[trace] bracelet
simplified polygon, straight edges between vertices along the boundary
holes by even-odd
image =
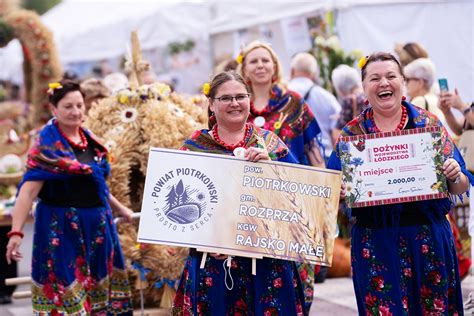
[[[12,231],[14,230],[11,231],[7,233],[7,237],[10,238],[15,235],[20,237],[22,238],[24,237],[24,233],[20,231]]]
[[[463,109],[463,114],[466,115],[468,115],[466,114],[473,110],[474,106],[474,102],[472,102],[469,107],[464,110]]]

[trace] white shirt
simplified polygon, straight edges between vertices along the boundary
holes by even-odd
[[[299,93],[303,99],[310,89],[312,89],[306,100],[306,102],[314,115],[322,132],[322,144],[324,147],[324,154],[326,158],[330,156],[333,148],[331,133],[335,127],[341,111],[341,106],[334,95],[333,95],[318,85],[315,85],[313,81],[308,78],[302,77],[298,77],[291,80],[288,86],[289,89]]]

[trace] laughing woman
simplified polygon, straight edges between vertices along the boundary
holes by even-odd
[[[359,314],[370,315],[463,315],[461,286],[453,236],[446,215],[452,206],[449,198],[358,208],[351,210],[357,221],[353,228],[351,241],[353,281],[358,306]],[[349,136],[437,126],[441,128],[445,152],[453,152],[453,158],[446,157],[443,166],[448,185],[448,191],[454,195],[461,194],[467,191],[470,183],[474,183],[474,178],[465,168],[464,161],[437,117],[427,111],[404,101],[402,93],[405,80],[399,62],[393,55],[386,53],[374,53],[367,59],[363,59],[361,65],[363,88],[369,102],[370,106],[342,129],[342,136]],[[340,152],[342,143],[338,143],[327,167],[341,170]]]

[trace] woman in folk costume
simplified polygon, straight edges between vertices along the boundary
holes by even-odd
[[[446,216],[453,204],[449,198],[427,200],[357,208],[352,209],[352,214],[357,220],[352,229],[351,249],[353,280],[359,314],[372,315],[463,315],[461,286],[456,251],[450,226]],[[402,94],[405,80],[400,63],[394,56],[388,53],[374,53],[370,57],[362,59],[360,63],[364,91],[371,105],[342,129],[342,136],[349,136],[430,127],[441,127],[443,162],[443,172],[447,180],[447,187],[450,194],[457,195],[467,191],[470,183],[474,183],[474,177],[466,170],[463,159],[438,118],[429,112],[404,101]],[[347,143],[338,142],[328,164],[328,168],[341,170],[341,157],[346,152]]]
[[[204,269],[199,269],[203,254],[192,249],[185,265],[172,310],[172,315],[305,315],[304,306],[303,288],[294,262],[265,258],[256,260],[256,275],[252,275],[252,259],[240,257],[229,258],[222,255],[212,254],[206,258]],[[209,99],[210,105],[209,130],[196,131],[182,146],[182,150],[195,151],[225,155],[239,156],[253,162],[270,159],[287,162],[296,162],[284,144],[274,133],[257,127],[247,122],[250,106],[250,97],[249,90],[241,76],[234,72],[224,72],[215,76],[205,92]],[[225,271],[226,260],[231,260],[229,272]]]
[[[278,135],[288,147],[291,152],[296,158],[299,164],[324,167],[325,164],[321,148],[321,130],[312,112],[299,94],[287,89],[282,82],[282,75],[280,62],[274,50],[268,45],[255,40],[246,46],[238,57],[238,61],[241,65],[241,74],[248,84],[252,93],[251,97],[249,121],[254,123],[254,125],[271,131]],[[305,264],[297,264],[305,286],[305,308],[308,313],[313,299],[314,275],[315,271],[314,265]],[[316,271],[319,271],[319,266],[316,266]]]
[[[106,150],[89,131],[81,127],[85,110],[84,99],[79,84],[67,80],[50,85],[50,101],[54,118],[47,123],[40,133],[38,141],[29,153],[27,167],[13,211],[12,229],[6,255],[8,261],[21,259],[22,255],[19,249],[23,235],[22,230],[34,200],[39,199],[35,212],[32,265],[32,289],[33,311],[35,315],[131,315],[133,311],[128,278],[115,225],[113,221],[112,210],[131,221],[132,211],[121,204],[109,192],[105,180],[110,171]]]

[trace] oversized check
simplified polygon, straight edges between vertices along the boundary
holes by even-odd
[[[331,262],[334,242],[341,181],[340,171],[330,170],[280,162],[264,161],[253,163],[230,156],[152,148],[149,157],[138,236],[138,242],[163,244],[204,249],[209,252],[258,258],[268,257],[299,261],[306,261],[329,266]]]
[[[444,153],[441,134],[439,127],[431,127],[405,130],[397,132],[382,133],[342,137],[340,144],[340,156],[343,174],[343,181],[346,186],[346,202],[348,206],[353,208],[440,198],[447,197],[447,186],[445,177],[443,173],[442,166],[445,160],[451,153]]]

